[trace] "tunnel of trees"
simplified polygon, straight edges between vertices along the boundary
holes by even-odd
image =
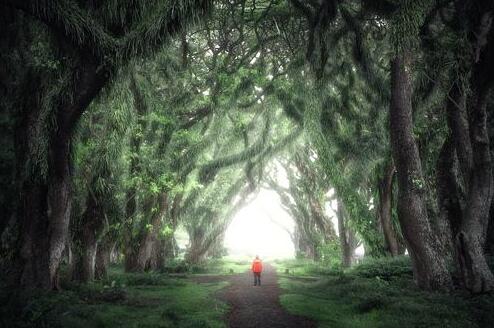
[[[59,290],[62,272],[71,280],[84,283],[103,278],[111,262],[121,262],[128,273],[159,270],[179,256],[192,265],[222,255],[224,234],[235,213],[250,202],[260,188],[273,189],[296,224],[291,236],[298,256],[320,261],[331,255],[345,268],[355,264],[354,250],[362,244],[366,257],[393,257],[406,254],[411,259],[414,281],[421,290],[463,290],[474,295],[494,291],[494,277],[488,261],[494,250],[493,168],[490,141],[494,131],[494,2],[489,0],[307,0],[186,0],[180,1],[144,0],[125,1],[111,0],[0,0],[0,107],[1,158],[0,183],[0,262],[3,281],[13,288]],[[180,227],[188,233],[189,245],[182,255],[174,235]],[[331,202],[338,221],[336,228],[326,209]],[[283,171],[288,183],[278,181],[279,171]]]

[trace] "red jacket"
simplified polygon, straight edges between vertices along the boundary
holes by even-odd
[[[263,272],[262,271],[262,261],[259,259],[255,259],[252,264],[252,272],[257,273]]]

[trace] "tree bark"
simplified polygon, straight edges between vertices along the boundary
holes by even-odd
[[[104,279],[107,277],[108,268],[111,262],[111,253],[115,246],[115,243],[110,240],[106,235],[98,244],[96,255],[95,266],[94,278],[99,280]]]
[[[379,190],[379,217],[385,240],[387,250],[391,256],[395,256],[399,255],[399,244],[392,223],[392,206],[393,184],[393,180],[395,172],[394,164],[391,162],[386,166],[383,177],[379,181],[378,192]]]
[[[185,258],[186,262],[193,264],[197,264],[203,262],[207,251],[207,247],[204,247],[205,239],[205,235],[201,228],[196,228],[198,229],[194,229],[192,233],[189,233],[190,243],[189,248],[186,254]]]
[[[21,223],[20,228],[20,285],[26,287],[37,287],[47,289],[58,289],[58,268],[66,242],[71,207],[70,190],[70,136],[59,132],[53,135],[50,141],[48,160],[48,175],[45,181],[25,181],[21,197],[21,203],[18,215]]]
[[[465,196],[461,198],[461,218],[452,227],[454,235],[456,262],[461,274],[463,286],[473,293],[482,293],[494,290],[494,276],[487,264],[484,252],[484,247],[488,226],[493,190],[493,180],[491,163],[490,144],[487,128],[487,114],[486,109],[489,97],[494,81],[494,30],[491,26],[494,12],[494,5],[488,1],[479,2],[479,11],[469,15],[473,25],[477,24],[472,42],[475,50],[475,57],[472,64],[473,72],[469,82],[470,96],[466,99],[459,82],[455,80],[447,102],[448,124],[451,131],[461,172],[460,181],[458,188]]]
[[[485,252],[491,256],[494,256],[494,202],[491,202],[490,216],[488,225],[486,242],[485,247]]]
[[[33,161],[30,157],[32,146],[38,144],[37,135],[32,132],[39,128],[38,123],[40,119],[42,99],[48,96],[38,89],[41,77],[34,75],[29,89],[21,90],[23,96],[29,95],[22,107],[19,121],[15,134],[16,164],[18,172],[16,176],[20,186],[19,204],[16,213],[19,224],[19,238],[15,281],[18,285],[29,288],[58,289],[58,270],[67,238],[71,206],[71,139],[77,121],[108,80],[107,71],[99,68],[89,57],[85,58],[72,73],[73,83],[66,87],[73,96],[53,101],[58,106],[53,110],[56,122],[54,130],[47,132],[46,174],[38,171],[32,173]]]
[[[451,284],[451,279],[444,259],[438,251],[436,238],[427,215],[422,168],[416,141],[414,140],[412,115],[410,57],[408,53],[400,53],[391,61],[391,95],[390,118],[390,129],[393,158],[396,165],[397,171],[399,193],[398,198],[398,214],[403,234],[406,240],[408,250],[412,260],[414,278],[420,288],[429,290],[449,288]]]
[[[152,216],[149,222],[150,226],[143,226],[137,244],[133,243],[126,246],[132,248],[130,261],[126,262],[126,271],[131,272],[143,272],[147,270],[157,270],[157,263],[163,261],[158,259],[163,250],[161,248],[162,244],[159,239],[159,232],[162,226],[163,217],[165,216],[168,210],[168,195],[163,192],[157,196],[153,196],[158,202],[152,202],[151,207],[144,211]],[[154,213],[150,214],[154,204],[158,207]]]
[[[475,93],[473,107],[470,111],[470,138],[472,145],[473,165],[468,178],[468,192],[466,206],[456,239],[457,259],[461,269],[464,284],[467,289],[474,293],[488,292],[494,289],[494,277],[487,264],[483,249],[486,238],[487,228],[493,189],[492,184],[491,157],[489,147],[489,140],[486,125],[486,116],[487,94],[488,90],[478,84],[480,90]]]
[[[73,252],[72,275],[72,280],[80,282],[88,282],[94,280],[95,274],[95,267],[97,251],[99,239],[104,227],[104,209],[94,194],[90,191],[88,194],[86,204],[86,208],[75,230],[72,245]]]
[[[337,198],[337,209],[336,213],[338,222],[339,237],[341,250],[342,254],[342,267],[350,267],[354,262],[354,254],[356,247],[356,242],[355,233],[348,226],[347,222],[348,218],[343,204],[341,200]]]
[[[444,142],[439,155],[436,166],[437,199],[439,212],[438,228],[439,226],[441,244],[444,254],[449,258],[453,258],[454,250],[454,237],[458,232],[462,214],[462,208],[460,202],[460,195],[459,186],[456,180],[457,170],[455,163],[457,163],[453,140],[449,135]]]

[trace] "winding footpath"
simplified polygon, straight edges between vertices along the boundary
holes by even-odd
[[[230,284],[217,295],[220,299],[228,303],[230,307],[230,311],[227,316],[228,327],[233,328],[279,328],[283,327],[290,328],[305,328],[316,327],[315,322],[303,317],[297,316],[290,314],[283,309],[280,303],[279,298],[281,290],[278,284],[276,271],[270,264],[265,264],[262,276],[262,286],[253,286],[253,279],[252,274],[248,271],[244,273],[231,276],[208,276],[198,277],[197,281],[200,282],[228,281]]]

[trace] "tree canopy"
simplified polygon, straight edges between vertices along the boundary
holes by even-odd
[[[193,265],[224,254],[224,234],[235,214],[255,198],[261,188],[275,190],[285,211],[294,219],[295,227],[290,233],[298,255],[334,266],[350,267],[355,261],[354,250],[362,244],[366,257],[410,256],[416,285],[425,290],[463,289],[475,294],[494,290],[494,277],[487,260],[494,250],[493,184],[490,141],[494,130],[491,114],[494,104],[494,5],[492,1],[289,0],[83,1],[29,1],[1,0],[0,5],[0,129],[1,139],[0,208],[2,212],[0,264],[10,283],[21,288],[59,289],[60,268],[68,265],[72,281],[86,282],[105,277],[109,261],[121,261],[129,272],[157,270],[178,259]],[[187,249],[180,249],[175,236],[183,228],[190,239]]]

